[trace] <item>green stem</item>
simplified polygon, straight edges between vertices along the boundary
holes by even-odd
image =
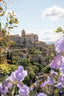
[[[15,85],[13,85],[12,96],[14,96],[15,90]]]

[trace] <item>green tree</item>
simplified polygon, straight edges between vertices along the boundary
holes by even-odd
[[[19,60],[18,63],[20,65],[24,66],[24,68],[30,65],[31,65],[29,58],[23,58]]]
[[[24,84],[26,84],[28,86],[30,85],[29,81],[30,83],[30,79],[29,75],[27,75],[24,80],[24,82],[23,80]]]
[[[40,72],[42,68],[41,64],[40,64],[37,62],[33,62],[33,65],[37,67]]]
[[[50,73],[48,72],[52,69],[48,66],[50,65],[45,66],[47,67],[42,68],[41,72],[42,71],[44,73]]]
[[[7,73],[9,73],[6,65],[8,65],[7,60],[8,57],[9,60],[9,53],[7,53],[7,58],[6,57],[6,53],[8,49],[9,51],[9,45],[6,43],[8,43],[10,39],[9,38],[9,32],[12,30],[9,30],[15,27],[17,27],[16,23],[17,24],[18,24],[18,20],[14,12],[14,11],[9,12],[7,9],[7,3],[8,5],[10,0],[0,0],[0,65],[3,65],[0,67],[1,69],[0,73],[2,74],[3,73],[4,75],[5,71]],[[12,62],[12,55],[10,57]],[[3,19],[5,19],[4,21],[3,23]],[[4,54],[5,52],[5,56]],[[2,27],[2,25],[3,25],[3,26]],[[5,65],[5,66],[4,67],[4,65]],[[10,67],[9,66],[9,68],[10,68]],[[3,68],[5,69],[2,69]],[[10,70],[9,69],[9,71],[10,71]],[[3,71],[3,72],[2,73],[2,71]]]
[[[35,77],[35,73],[32,67],[33,66],[28,66],[30,67],[26,67],[26,68],[28,72],[28,74],[31,78],[32,79],[36,78]]]
[[[31,54],[42,54],[42,52],[41,51],[34,48],[28,48],[28,53]]]
[[[15,24],[18,24],[18,20],[14,12],[14,11],[9,12],[11,11],[7,11],[7,3],[8,5],[10,0],[0,0],[0,41],[0,45],[2,46],[3,50],[6,49],[6,42],[10,41],[9,40],[8,36],[9,37],[10,28],[11,29],[18,26]],[[1,19],[2,18],[6,18],[5,19],[4,25],[3,22],[2,20],[4,19]],[[3,52],[1,55],[1,47],[0,48],[0,58],[2,54],[3,56]],[[4,27],[1,26],[2,24],[3,26]],[[1,59],[0,62],[1,64]],[[5,40],[5,38],[6,38],[6,39]],[[8,45],[7,46],[8,48]]]
[[[10,47],[13,47],[17,45],[17,43],[11,40],[6,44]]]
[[[60,32],[64,33],[64,30],[60,27],[58,27],[55,32],[59,33]]]

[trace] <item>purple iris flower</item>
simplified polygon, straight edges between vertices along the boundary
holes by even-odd
[[[60,67],[60,72],[64,74],[64,66],[62,67]]]
[[[60,75],[58,80],[58,84],[54,86],[61,90],[63,87],[64,89],[64,76]]]
[[[50,62],[50,67],[54,69],[59,69],[59,68],[64,66],[64,57],[60,55],[58,55],[53,59],[55,60],[52,60],[51,64]]]
[[[28,96],[29,94],[29,87],[25,86],[27,85],[20,86],[22,85],[18,84],[19,90],[19,96]]]
[[[64,93],[63,91],[59,91],[59,96],[62,96]]]
[[[62,83],[60,82],[56,85],[54,86],[57,87],[60,91],[62,88]]]
[[[47,82],[45,81],[46,82],[42,83],[40,87],[41,87],[41,88],[46,86]]]
[[[55,76],[59,74],[53,70],[52,69],[50,73],[54,76]]]
[[[1,82],[0,84],[0,93],[5,94],[3,93],[7,94],[8,90],[8,87],[4,87]]]
[[[12,89],[12,85],[10,81],[7,80],[9,79],[5,79],[2,84],[1,82],[0,85],[0,93],[5,94],[9,93],[8,92],[8,89]]]
[[[44,93],[39,93],[38,96],[48,96]]]
[[[34,86],[30,86],[29,90],[31,91],[34,90]]]
[[[63,89],[64,87],[64,76],[62,75],[60,75],[58,81],[59,84],[61,81],[62,87]]]
[[[56,83],[54,79],[53,78],[48,76],[46,81],[43,83],[42,83],[40,87],[45,87],[47,85],[52,85]]]
[[[18,85],[19,82],[24,80],[24,79],[27,75],[27,71],[23,69],[23,66],[19,66],[17,70],[14,72],[12,72],[11,76],[7,78],[13,83],[17,83]]]
[[[12,83],[7,79],[6,78],[2,84],[3,87],[7,87],[8,89],[12,89]]]
[[[62,37],[58,39],[55,44],[55,49],[58,53],[61,52],[61,53],[64,52],[64,37]]]
[[[56,83],[53,78],[48,76],[47,80],[47,84],[50,85],[52,85]]]
[[[0,92],[2,92],[3,86],[2,88],[2,83],[0,83]]]
[[[59,67],[64,67],[64,57],[62,55],[62,58],[61,63]]]
[[[57,81],[62,83],[62,88],[64,88],[64,76],[60,75],[59,77],[59,81]]]

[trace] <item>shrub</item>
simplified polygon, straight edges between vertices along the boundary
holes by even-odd
[[[42,54],[42,52],[41,51],[34,48],[29,48],[28,50],[29,54]]]
[[[32,66],[34,72],[36,73],[37,69],[38,70],[40,69],[36,66]]]
[[[9,74],[11,69],[7,63],[7,65],[5,64],[0,64],[0,68],[1,72],[3,72],[4,75],[8,75]]]
[[[20,60],[20,57],[13,57],[12,62],[14,64],[18,65],[18,61]]]
[[[32,67],[33,66],[28,66],[30,67],[26,67],[26,69],[28,72],[28,74],[32,79],[35,78],[35,73]]]
[[[10,40],[7,45],[10,47],[13,47],[17,45],[17,43],[11,40]]]
[[[38,68],[40,72],[42,68],[41,64],[37,63],[38,62],[33,62],[33,65],[37,67],[38,67]]]
[[[19,60],[18,63],[20,65],[24,66],[24,69],[25,67],[30,65],[30,61],[29,58],[23,58]]]
[[[26,53],[26,50],[23,50],[23,53]]]
[[[51,69],[48,64],[46,67],[42,68],[41,72],[45,73],[49,73],[49,72]]]
[[[30,83],[30,78],[28,74],[24,80],[24,85],[25,83],[28,87],[30,85],[29,81]]]

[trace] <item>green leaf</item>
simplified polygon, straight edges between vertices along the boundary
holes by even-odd
[[[4,10],[2,9],[4,8],[0,7],[0,13]]]
[[[13,29],[13,27],[8,27],[9,29]]]
[[[19,27],[15,25],[14,25],[14,27]]]

